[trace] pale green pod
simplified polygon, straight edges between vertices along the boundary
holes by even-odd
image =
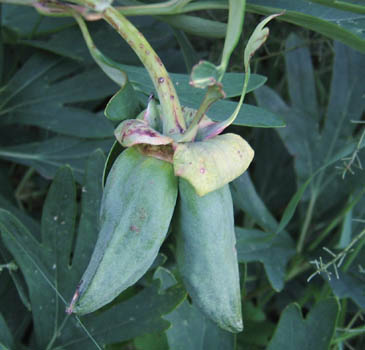
[[[230,190],[227,185],[202,197],[198,196],[193,188],[187,181],[180,179],[179,184],[179,191],[180,199],[177,208],[177,260],[179,269],[188,292],[192,300],[205,315],[215,322],[222,328],[231,332],[238,332],[243,330],[241,308],[241,301],[237,255],[235,245],[233,206]]]
[[[84,274],[68,311],[80,314],[86,314],[98,309],[108,303],[143,276],[153,262],[166,236],[173,213],[177,196],[177,181],[170,163],[142,155],[135,148],[129,148],[119,155],[112,167],[107,179],[103,194],[100,215],[100,227],[99,236],[89,264]]]

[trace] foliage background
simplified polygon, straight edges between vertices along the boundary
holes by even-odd
[[[66,316],[64,310],[87,263],[97,234],[97,218],[105,156],[113,144],[113,125],[103,114],[106,103],[119,88],[93,62],[77,26],[71,18],[44,18],[31,7],[2,4],[0,55],[1,79],[0,102],[0,265],[0,349],[46,349],[101,348],[108,343],[107,349],[228,349],[361,349],[365,346],[363,314],[365,306],[364,215],[363,128],[365,59],[365,11],[360,1],[347,1],[339,5],[328,1],[286,1],[252,0],[248,2],[243,37],[231,60],[224,87],[230,100],[218,102],[208,113],[223,119],[232,111],[242,86],[243,50],[248,37],[262,15],[286,9],[284,16],[270,24],[271,37],[253,60],[252,90],[262,85],[267,77],[267,84],[247,96],[247,102],[231,130],[247,138],[256,150],[255,160],[249,171],[230,184],[235,203],[237,247],[240,262],[245,330],[236,336],[221,330],[204,318],[186,296],[175,267],[173,231],[166,241],[154,266],[142,280],[101,311],[81,319]],[[188,75],[193,65],[203,58],[218,64],[223,44],[227,14],[225,1],[206,1],[205,9],[190,13],[132,17],[132,21],[146,36],[173,75],[182,103],[195,107],[202,97],[188,85]],[[96,21],[87,24],[99,50],[122,64],[135,90],[139,110],[143,109],[154,87],[132,51],[107,24]],[[317,271],[321,272],[308,282],[308,278]],[[210,4],[217,4],[217,9],[209,9]]]

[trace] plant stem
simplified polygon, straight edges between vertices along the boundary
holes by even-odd
[[[307,210],[305,219],[299,238],[297,245],[297,252],[300,253],[303,249],[305,239],[313,214],[313,210],[316,202],[317,196],[315,192],[313,192],[311,197],[309,205]]]
[[[114,8],[110,6],[103,11],[102,16],[126,41],[140,59],[147,70],[153,82],[159,98],[162,110],[163,131],[165,135],[181,134],[185,131],[186,127],[181,108],[180,103],[173,84],[164,65],[159,57],[141,33],[121,14]]]

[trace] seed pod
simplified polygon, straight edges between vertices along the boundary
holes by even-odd
[[[107,304],[143,276],[153,262],[167,233],[174,209],[177,195],[177,183],[170,163],[142,155],[135,148],[129,148],[119,155],[112,167],[107,179],[101,204],[99,236],[89,264],[84,274],[68,311],[83,314],[89,313]]]
[[[222,328],[231,332],[238,332],[243,329],[242,320],[238,264],[235,243],[233,208],[231,193],[227,185],[202,197],[198,196],[193,188],[187,181],[180,179],[179,184],[180,199],[177,209],[177,260],[179,269],[188,292],[191,296],[192,300],[201,310],[207,316],[215,322]]]

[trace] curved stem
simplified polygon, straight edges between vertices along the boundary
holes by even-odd
[[[165,67],[159,57],[144,37],[119,11],[112,7],[108,7],[102,12],[102,16],[126,41],[138,56],[149,73],[159,97],[162,110],[162,114],[163,130],[164,134],[169,135],[179,134],[184,132],[186,128],[179,100],[172,82]]]

